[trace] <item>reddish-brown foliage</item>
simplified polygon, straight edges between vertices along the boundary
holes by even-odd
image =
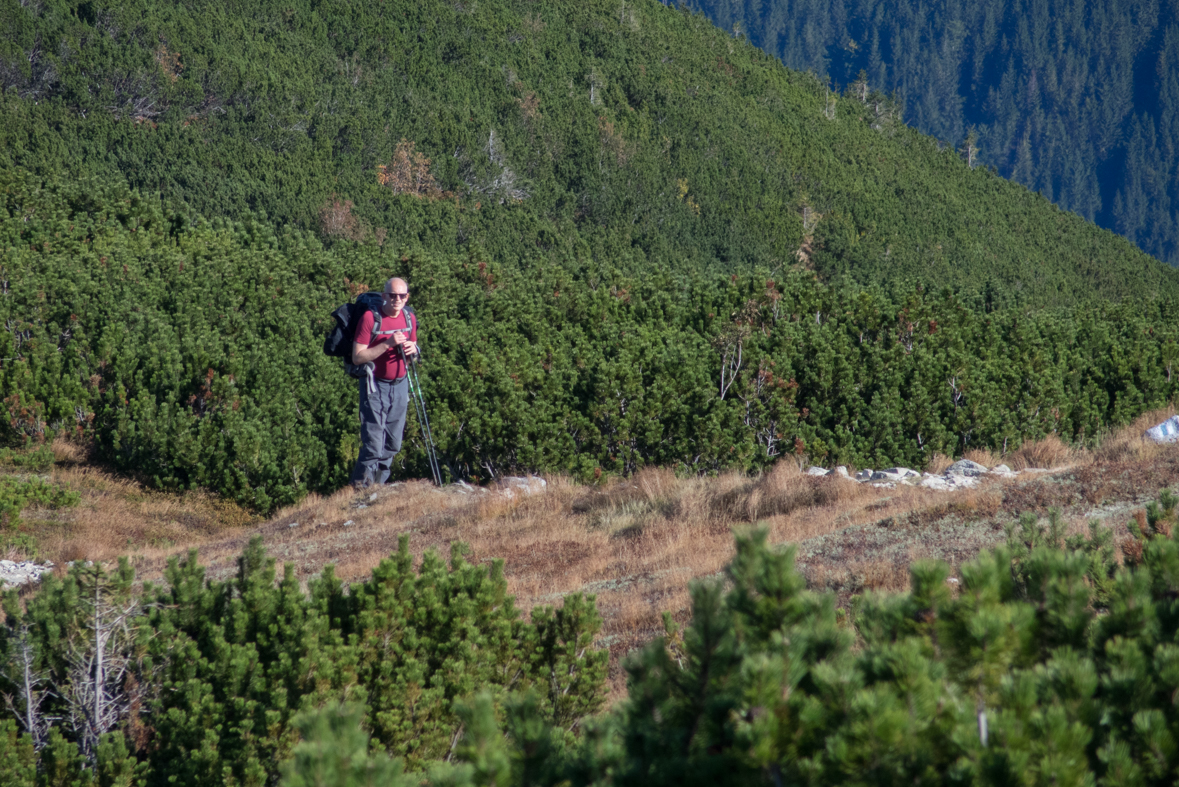
[[[319,213],[320,229],[322,234],[331,238],[361,242],[367,234],[367,227],[352,213],[353,205],[352,200],[341,200],[334,193],[321,207]]]
[[[439,188],[430,170],[430,159],[415,149],[415,142],[402,139],[396,147],[393,158],[388,165],[379,165],[377,178],[380,185],[390,188],[395,194],[408,194],[415,197],[433,200],[449,196]]]

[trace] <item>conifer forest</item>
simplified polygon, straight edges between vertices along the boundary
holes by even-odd
[[[703,0],[695,4],[723,29],[744,36],[791,67],[823,75],[851,95],[873,88],[894,94],[903,105],[905,122],[1074,212],[1124,236],[1159,259],[1179,264],[1179,9],[1173,2],[980,2],[819,2],[783,0]]]
[[[1174,3],[957,5],[626,0],[255,0],[0,0],[0,459],[20,472],[0,477],[0,551],[19,552],[22,509],[76,505],[77,495],[37,474],[48,445],[68,440],[105,469],[164,493],[206,492],[261,517],[345,486],[359,449],[356,381],[320,349],[335,308],[397,275],[406,279],[421,328],[422,384],[445,483],[480,483],[531,472],[598,486],[656,466],[684,476],[763,473],[780,462],[910,468],[980,449],[1001,457],[1049,436],[1081,449],[1179,396],[1179,21]],[[1165,785],[1179,780],[1179,524],[1174,491],[1162,488],[1120,542],[1102,526],[1070,534],[1058,515],[1026,514],[998,545],[961,564],[914,562],[907,593],[866,592],[846,601],[802,578],[793,546],[771,543],[764,527],[740,529],[728,570],[692,585],[691,614],[626,660],[627,696],[609,703],[594,594],[573,592],[522,612],[509,592],[503,561],[470,558],[464,543],[415,561],[406,540],[362,582],[343,583],[330,567],[304,582],[252,540],[229,577],[206,571],[196,550],[173,559],[160,579],[139,577],[133,564],[78,561],[5,600],[0,642],[0,786],[29,787],[208,785]],[[394,478],[429,476],[422,431],[411,417]]]

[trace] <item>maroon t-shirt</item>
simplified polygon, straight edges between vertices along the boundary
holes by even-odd
[[[371,311],[367,311],[362,315],[354,336],[354,342],[371,347],[380,344],[389,344],[389,349],[375,360],[374,376],[378,379],[393,380],[406,375],[405,364],[392,341],[392,332],[396,330],[406,331],[408,339],[416,342],[416,320],[410,320],[403,309],[397,317],[392,317],[382,314],[382,321],[377,336],[373,335],[373,316]]]

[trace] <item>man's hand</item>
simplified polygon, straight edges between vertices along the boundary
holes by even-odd
[[[401,348],[404,353],[408,356],[417,354],[418,351],[416,342],[409,340],[406,336],[404,331],[395,331],[393,335],[393,343]]]
[[[357,343],[353,344],[353,364],[360,365],[375,361],[386,353],[393,353],[396,357],[399,348],[409,356],[418,354],[418,348],[416,342],[407,339],[404,331],[394,331],[387,342],[379,342],[370,346]]]

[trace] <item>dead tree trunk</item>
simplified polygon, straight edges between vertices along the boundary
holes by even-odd
[[[37,656],[28,625],[23,622],[17,630],[11,661],[1,673],[16,689],[16,696],[4,694],[4,700],[11,713],[21,724],[32,740],[35,749],[39,750],[45,745],[51,720],[45,717],[41,706],[51,692],[45,686],[47,679],[45,671],[39,668]]]

